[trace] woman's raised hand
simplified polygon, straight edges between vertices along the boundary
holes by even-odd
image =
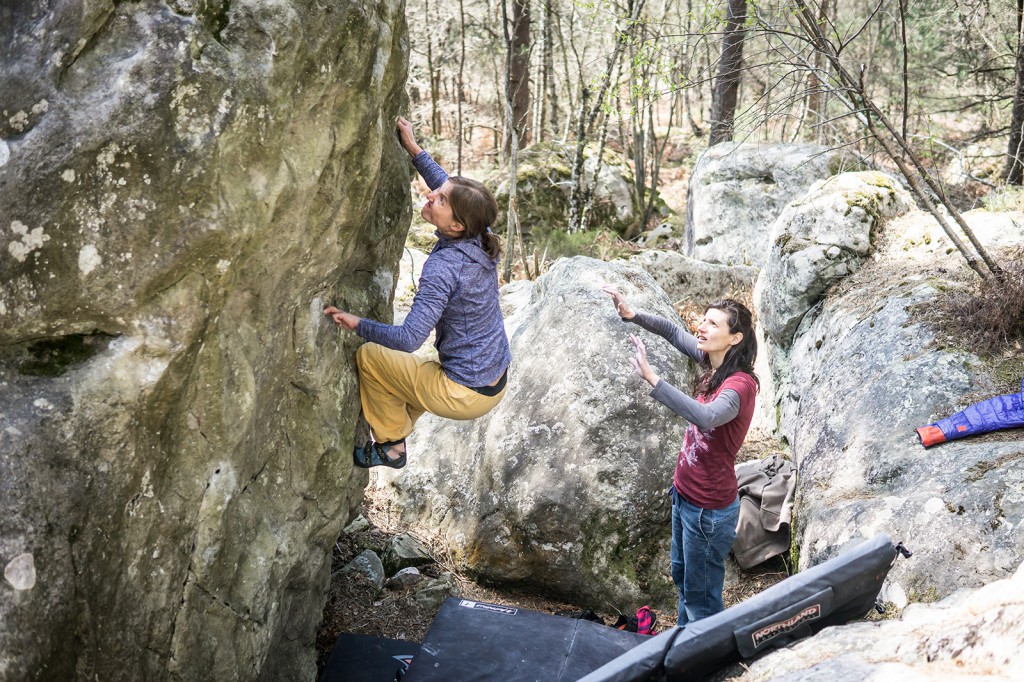
[[[355,330],[361,320],[361,318],[341,310],[333,306],[329,306],[324,309],[324,314],[330,317],[336,325],[343,327],[350,330]]]
[[[648,363],[646,352],[646,348],[643,342],[638,336],[632,334],[628,337],[635,349],[635,356],[630,358],[630,362],[637,374],[652,386],[656,386],[660,378],[653,370]]]
[[[617,312],[621,318],[627,320],[631,319],[635,316],[635,312],[631,308],[617,288],[611,285],[604,285],[602,288],[603,291],[611,296]]]
[[[423,151],[417,143],[413,131],[412,123],[403,117],[399,117],[396,126],[400,142],[404,149],[413,157],[414,157]]]

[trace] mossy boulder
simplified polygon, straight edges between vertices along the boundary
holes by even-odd
[[[758,279],[755,297],[761,330],[776,344],[788,346],[798,325],[806,313],[825,293],[833,283],[851,274],[872,252],[880,229],[886,221],[910,209],[913,198],[891,177],[875,171],[840,174],[815,184],[806,195],[790,203],[767,231],[771,236],[769,255]]]
[[[568,228],[574,147],[547,142],[534,145],[520,152],[517,174],[517,199],[521,229],[526,240],[542,240],[545,233]],[[584,169],[587,185],[593,187],[594,199],[589,226],[594,229],[603,229],[625,234],[635,227],[640,217],[639,204],[630,170],[616,153],[606,149],[602,158],[601,168],[595,184],[593,177],[597,165],[596,148],[588,146],[585,155]],[[499,204],[499,217],[494,230],[503,232],[507,214],[510,185],[506,176],[494,176],[495,196]]]
[[[767,302],[764,297],[783,290],[758,286],[759,319],[766,337],[759,353],[760,406],[772,408],[774,422],[791,447],[798,470],[799,521],[793,538],[801,570],[837,555],[846,546],[884,531],[914,551],[913,558],[895,563],[882,596],[902,607],[909,601],[935,601],[959,591],[1009,577],[1024,560],[1024,465],[1024,431],[1013,429],[922,448],[915,430],[985,398],[1020,391],[1020,355],[1012,345],[996,359],[974,353],[973,331],[960,338],[935,322],[950,314],[943,307],[944,291],[959,290],[976,277],[961,257],[945,253],[951,244],[932,216],[918,210],[887,218],[893,185],[883,177],[855,173],[833,189],[834,205],[812,196],[787,208],[783,216],[809,211],[795,241],[809,246],[797,253],[811,253],[856,225],[857,241],[847,240],[838,259],[818,261],[819,279],[803,280],[806,286],[831,284],[816,301],[807,301],[785,345],[778,345],[771,335],[785,328],[778,311],[799,309]],[[973,211],[963,216],[995,259],[1005,263],[1024,238],[1022,215]],[[827,277],[844,257],[852,268],[839,283]],[[865,210],[864,198],[873,194],[881,201],[869,203],[882,210]],[[869,247],[869,257],[858,256],[856,243]]]

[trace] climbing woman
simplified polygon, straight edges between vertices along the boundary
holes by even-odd
[[[430,189],[420,215],[436,228],[437,241],[424,265],[412,308],[402,324],[395,326],[359,317],[329,305],[324,311],[337,325],[353,331],[368,342],[357,350],[361,406],[374,439],[354,446],[354,464],[364,468],[382,465],[397,469],[404,467],[408,458],[405,440],[424,411],[449,419],[476,419],[493,409],[503,397],[511,355],[499,304],[497,270],[501,242],[488,229],[497,216],[497,205],[491,193],[481,183],[461,177],[450,177],[416,142],[410,122],[400,117],[397,123],[399,140]],[[433,329],[439,362],[425,359],[411,354],[424,343]]]
[[[757,349],[751,313],[745,306],[729,298],[709,305],[694,337],[676,323],[655,315],[634,311],[615,287],[605,286],[621,318],[659,335],[696,362],[701,370],[693,384],[693,398],[668,383],[649,366],[643,341],[635,335],[629,335],[636,355],[629,359],[636,372],[654,388],[650,395],[689,422],[675,468],[672,495],[671,575],[678,591],[677,623],[680,627],[724,610],[722,595],[726,557],[735,539],[739,507],[734,461],[750,426],[759,382],[753,370]]]

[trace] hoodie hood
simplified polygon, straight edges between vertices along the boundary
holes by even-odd
[[[438,240],[433,250],[435,251],[445,248],[456,248],[474,261],[486,267],[496,269],[498,263],[500,259],[491,259],[482,246],[482,240],[480,236],[469,238],[452,239],[444,236],[435,231]]]

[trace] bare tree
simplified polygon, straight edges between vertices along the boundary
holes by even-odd
[[[629,40],[630,34],[642,13],[645,0],[629,0],[626,9],[626,15],[618,19],[619,26],[615,32],[616,38],[612,53],[608,57],[597,95],[592,100],[589,86],[581,78],[578,110],[576,114],[576,142],[572,168],[568,231],[572,233],[586,230],[588,210],[592,200],[592,183],[588,183],[584,175],[584,152],[587,138],[592,130],[605,99],[613,82],[613,76],[618,69],[620,58]],[[599,171],[606,132],[607,116],[598,136],[599,147],[594,174],[595,179]]]
[[[441,121],[439,106],[439,82],[441,77],[440,70],[434,64],[433,50],[434,38],[433,34],[428,34],[426,42],[427,69],[430,87],[431,99],[431,129],[433,134],[437,135],[440,133]],[[430,17],[430,5],[429,0],[425,0],[425,15]]]
[[[719,61],[719,69],[712,102],[711,129],[709,142],[712,146],[721,142],[731,140],[733,135],[733,123],[735,114],[742,71],[745,25],[747,17],[747,0],[728,0],[726,21],[722,41],[722,49]]]
[[[824,129],[821,125],[826,119],[826,89],[821,86],[821,79],[819,75],[825,67],[824,61],[820,52],[815,51],[813,57],[813,68],[807,72],[807,92],[806,117],[815,131],[814,136],[816,141],[822,141]],[[823,25],[830,20],[830,11],[834,4],[830,4],[830,0],[822,0],[819,18],[819,25]]]
[[[1007,163],[1004,173],[1007,184],[1020,185],[1024,182],[1024,0],[1016,0],[1016,12],[1017,44],[1015,56],[1015,86],[1010,128],[1010,134],[1007,151]]]
[[[510,151],[512,142],[511,137],[513,131],[518,135],[520,146],[525,146],[529,141],[530,101],[529,69],[530,61],[530,25],[531,21],[529,0],[512,0],[512,32],[508,46],[510,67],[509,74],[511,85],[512,126],[506,133],[506,154]]]
[[[897,166],[919,201],[934,217],[972,269],[983,279],[991,275],[1000,276],[1002,271],[990,257],[956,207],[950,202],[941,185],[934,180],[909,142],[868,94],[864,83],[867,67],[862,65],[858,76],[854,76],[845,66],[840,55],[853,39],[832,41],[818,21],[819,13],[812,11],[806,0],[793,0],[797,10],[792,16],[796,21],[796,27],[762,24],[768,33],[781,39],[780,53],[788,52],[798,68],[813,68],[808,56],[798,45],[787,43],[786,39],[795,38],[823,56],[829,62],[834,82],[830,89],[863,123],[871,137],[885,150],[886,154]],[[947,219],[948,214],[971,243],[974,252],[959,237]],[[936,205],[936,200],[946,211],[945,215]],[[988,272],[978,261],[979,256]],[[866,20],[871,22],[875,15]]]
[[[509,151],[509,190],[506,226],[506,247],[503,274],[505,281],[511,281],[512,265],[517,243],[524,268],[524,273],[529,279],[530,275],[529,265],[526,260],[518,212],[518,198],[517,187],[519,144],[520,136],[515,125],[513,72],[514,48],[514,39],[509,30],[509,26],[506,0],[501,0],[502,18],[506,48],[506,63],[504,72],[505,108],[505,121]]]
[[[463,117],[463,107],[465,100],[465,81],[464,77],[466,42],[466,28],[464,0],[458,0],[459,14],[460,52],[458,66],[457,89],[456,99],[457,103],[457,175],[461,175],[462,169],[464,124]]]

